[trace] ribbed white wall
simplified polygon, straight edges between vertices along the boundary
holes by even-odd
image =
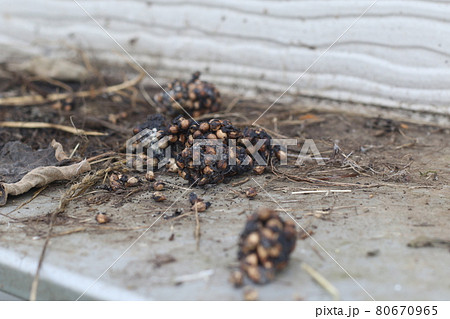
[[[79,2],[154,76],[161,78],[184,75],[198,69],[204,71],[207,78],[231,89],[236,85],[251,89],[267,89],[281,93],[374,1],[370,0],[325,1],[321,0],[276,1],[266,0],[243,1],[235,0],[140,0],[106,1],[91,0]],[[427,111],[450,115],[450,1],[380,1],[288,92],[399,108]],[[95,53],[97,58],[124,63],[124,57],[116,54],[121,49],[71,0],[0,0],[0,58],[4,59],[18,52],[25,54],[63,54],[70,51],[67,45],[79,46]]]

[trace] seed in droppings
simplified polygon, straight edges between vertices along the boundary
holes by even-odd
[[[125,184],[125,186],[130,187],[135,186],[139,183],[139,179],[136,177],[132,177],[130,178],[129,178]]]
[[[275,210],[265,208],[261,208],[258,212],[250,216],[240,237],[238,255],[238,259],[240,262],[240,268],[254,283],[263,284],[270,282],[274,277],[275,271],[283,269],[288,263],[290,253],[294,250],[297,237],[297,233],[293,224],[289,221],[284,221]]]
[[[202,122],[199,127],[200,131],[203,131],[201,132],[205,133],[209,130],[210,126],[209,125],[207,122]]]
[[[248,255],[245,259],[245,263],[252,266],[256,266],[258,263],[258,255],[254,253],[255,254],[252,254]]]
[[[249,278],[253,281],[257,283],[259,283],[261,279],[261,275],[258,266],[249,266],[251,267],[247,267],[246,271]]]
[[[224,139],[227,138],[227,134],[222,131],[223,130],[219,130],[216,132],[216,136],[220,139]]]
[[[234,270],[231,274],[230,279],[229,279],[232,284],[237,288],[242,286],[243,284],[244,279],[244,275],[242,271],[240,270]]]
[[[145,176],[146,180],[150,181],[154,181],[155,177],[154,172],[152,171],[148,171]]]
[[[253,170],[254,173],[258,175],[260,175],[264,173],[265,169],[265,167],[263,166],[255,166]]]
[[[174,158],[170,158],[168,163],[166,165],[167,170],[172,173],[178,173],[179,168]]]
[[[185,119],[182,119],[180,125],[182,130],[186,130],[188,129],[190,124],[189,120]]]

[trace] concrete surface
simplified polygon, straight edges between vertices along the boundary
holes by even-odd
[[[449,213],[449,191],[447,186],[427,192],[420,188],[395,190],[388,187],[360,190],[334,195],[289,195],[290,191],[298,188],[289,187],[289,192],[277,191],[272,177],[261,176],[255,180],[269,190],[274,198],[306,228],[314,230],[313,236],[367,291],[376,300],[398,300],[411,299],[444,300],[450,298],[450,283],[446,280],[450,258],[449,249],[435,248],[414,249],[406,247],[407,243],[419,236],[432,232],[434,237],[448,237]],[[161,218],[86,294],[83,299],[208,300],[242,300],[243,290],[233,288],[227,281],[229,271],[236,263],[237,237],[243,226],[247,215],[261,205],[278,207],[261,192],[258,200],[250,201],[230,193],[230,186],[220,185],[203,197],[213,202],[213,206],[205,213],[201,214],[201,234],[200,249],[196,251],[196,242],[193,235],[195,220],[191,216],[174,222]],[[78,209],[76,218],[90,220],[81,225],[95,226],[88,231],[52,238],[42,270],[39,299],[77,299],[145,229],[130,231],[112,231],[93,225],[92,214]],[[310,239],[299,241],[288,268],[269,285],[256,287],[262,300],[326,300],[332,298],[301,269],[300,262],[306,261],[336,286],[344,300],[370,300],[369,296],[319,247]],[[45,238],[27,236],[23,225],[10,223],[8,227],[2,224],[0,256],[0,275],[1,289],[24,298],[28,297],[30,285]],[[155,221],[161,208],[156,209],[148,194],[145,193],[119,208],[107,207],[107,212],[113,216],[109,227],[132,227],[149,225]],[[47,213],[52,205],[44,206],[43,202],[55,203],[62,188],[46,191],[22,212],[31,211],[35,216]],[[311,212],[339,206],[347,206],[321,218],[307,215]],[[158,255],[171,255],[176,261],[156,267],[155,260]],[[167,191],[173,199],[183,193],[182,188]],[[172,207],[186,207],[187,195]],[[27,194],[11,203],[10,208],[27,199]],[[368,257],[367,252],[379,251],[378,256]],[[62,229],[75,229],[79,226],[66,226]],[[169,242],[173,227],[175,239]],[[251,180],[245,186],[257,186]],[[428,209],[424,210],[424,202],[428,203]],[[200,277],[188,278],[196,273]],[[70,211],[78,205],[71,204]]]
[[[81,299],[137,300],[243,300],[243,289],[236,289],[228,281],[230,270],[237,265],[237,242],[248,215],[261,206],[276,208],[285,219],[290,213],[300,225],[313,233],[311,238],[299,239],[288,267],[278,275],[272,283],[262,286],[245,283],[258,291],[260,300],[331,300],[331,296],[302,269],[301,263],[305,261],[337,288],[342,300],[440,300],[448,300],[450,296],[449,266],[450,214],[450,142],[448,129],[410,125],[402,125],[403,135],[398,132],[380,136],[365,125],[366,119],[332,114],[317,114],[315,123],[303,126],[283,124],[283,134],[314,139],[322,153],[328,157],[333,147],[333,138],[338,137],[342,150],[361,165],[369,165],[376,171],[386,170],[380,175],[363,174],[352,178],[354,172],[335,164],[318,171],[314,168],[289,166],[282,169],[294,176],[327,176],[329,180],[347,184],[329,186],[291,181],[268,173],[238,186],[230,184],[211,185],[194,191],[213,205],[205,212],[200,214],[201,236],[198,251],[194,236],[195,220],[193,215],[178,219],[159,218],[164,211],[168,217],[178,209],[189,210],[186,182],[169,173],[157,173],[157,178],[167,182],[167,202],[155,203],[148,188],[134,194],[134,188],[114,193],[96,188],[72,202],[57,219],[41,272],[38,299],[51,300],[74,300],[86,292]],[[37,198],[17,211],[12,211],[32,197],[34,191],[12,198],[0,211],[0,290],[27,300],[48,228],[48,215],[57,207],[60,197],[71,183],[56,183],[42,192]],[[314,189],[349,189],[350,193],[291,195],[292,191]],[[436,246],[407,247],[422,236],[438,239]],[[94,219],[96,212],[107,212],[112,222],[99,226]],[[254,200],[247,199],[241,193],[251,186],[260,191]],[[291,107],[284,113],[278,108],[276,115],[280,119],[294,115]],[[344,172],[348,177],[335,178]],[[358,151],[363,146],[367,149],[363,152]],[[245,176],[233,180],[242,181]]]

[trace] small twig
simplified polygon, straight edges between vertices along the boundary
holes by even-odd
[[[8,97],[0,98],[0,106],[25,106],[43,104],[54,102],[59,100],[63,100],[69,98],[94,98],[102,94],[108,94],[117,92],[136,85],[143,79],[145,74],[143,72],[137,77],[119,84],[94,90],[81,91],[73,93],[72,92],[64,93],[57,93],[49,94],[45,97],[41,95],[28,95],[24,96]]]
[[[139,89],[146,102],[157,111],[158,107],[156,104],[146,91],[144,85],[142,81],[139,85]]]
[[[139,230],[148,228],[147,224],[146,226],[141,226],[129,228],[112,227],[108,226],[98,226],[84,227],[80,227],[73,229],[52,234],[51,237],[58,237],[70,235],[76,233],[87,231],[91,230],[97,232],[100,230],[119,231],[128,231]]]
[[[204,270],[199,272],[195,274],[189,274],[176,277],[175,280],[176,283],[182,283],[188,281],[192,281],[202,279],[206,279],[213,275],[214,273],[214,269],[207,269],[209,270]]]
[[[239,186],[243,184],[244,184],[249,181],[249,177],[246,178],[240,181],[233,183],[232,184],[233,187]]]
[[[40,81],[46,82],[52,85],[60,87],[69,92],[73,92],[73,88],[63,82],[54,79],[38,76],[35,77],[31,78],[28,80],[29,82]]]
[[[290,193],[293,195],[302,194],[307,194],[322,193],[326,193],[328,196],[328,193],[350,193],[353,191],[349,190],[313,190],[309,191],[299,191]]]
[[[305,270],[314,280],[332,296],[335,301],[339,300],[340,299],[339,292],[336,287],[335,287],[323,276],[317,271],[305,262],[302,262],[301,266],[303,270]]]
[[[77,129],[73,127],[57,124],[41,122],[19,122],[5,121],[0,123],[0,127],[19,128],[26,128],[35,129],[46,128],[55,129],[67,132],[72,134],[79,135],[102,136],[109,135],[106,133],[91,131],[85,131],[81,129]]]
[[[31,289],[30,294],[30,301],[36,301],[39,282],[39,280],[40,272],[45,255],[48,244],[50,240],[53,229],[54,221],[55,221],[57,216],[61,209],[57,209],[52,213],[51,217],[50,224],[44,245],[42,250],[40,256],[37,269],[33,280]]]
[[[93,162],[99,159],[106,157],[110,157],[112,155],[117,155],[117,153],[112,151],[110,152],[109,152],[101,154],[98,155],[87,159],[88,162],[92,164],[93,164]]]
[[[415,143],[418,141],[414,140],[413,142],[408,143],[395,147],[395,150],[403,149],[404,148],[408,148],[413,146],[417,144]]]
[[[78,149],[80,145],[80,143],[78,143],[73,150],[70,155],[69,158],[70,159],[72,158]]]
[[[195,231],[196,244],[197,250],[199,250],[200,238],[200,224],[198,212],[197,205],[194,205],[195,209],[196,226]]]
[[[176,217],[172,218],[171,220],[172,222],[183,218],[189,216],[190,216],[196,212],[188,212],[186,213],[185,213]]]

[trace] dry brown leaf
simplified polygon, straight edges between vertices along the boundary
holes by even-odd
[[[63,180],[68,180],[90,170],[91,169],[89,161],[85,160],[79,163],[61,167],[52,166],[40,167],[34,169],[25,175],[20,181],[11,184],[5,183],[0,183],[0,206],[6,205],[8,195],[19,195],[24,193],[35,187],[41,187],[54,181]]]

